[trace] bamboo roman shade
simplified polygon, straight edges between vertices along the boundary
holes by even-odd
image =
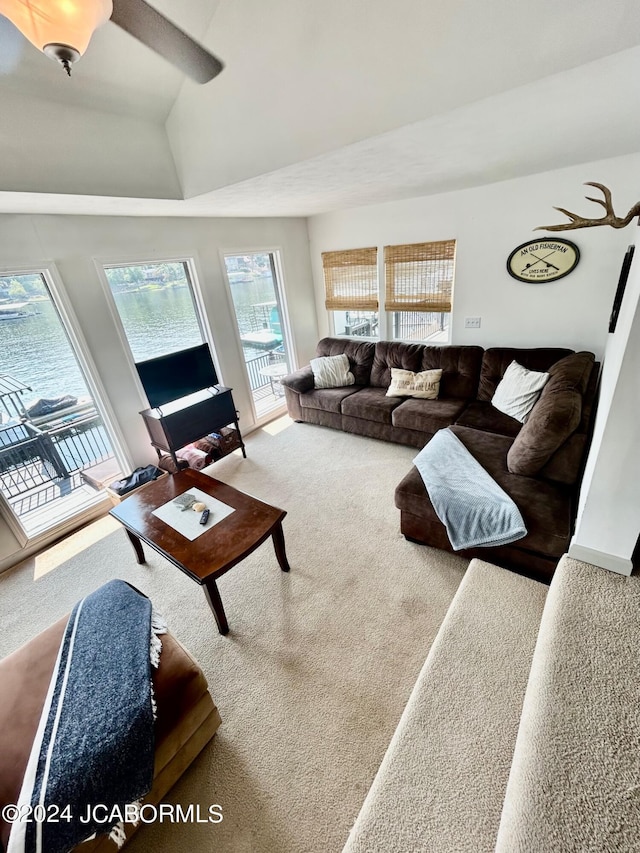
[[[326,308],[330,311],[362,310],[378,311],[377,247],[370,248],[355,249],[322,253],[322,257],[326,294]]]
[[[396,312],[418,311],[423,312],[451,312],[456,240],[446,240],[434,242],[388,246],[384,248],[386,290],[385,310]]]

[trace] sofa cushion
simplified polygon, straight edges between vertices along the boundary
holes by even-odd
[[[391,382],[391,368],[399,368],[419,373],[423,369],[422,365],[424,345],[418,344],[409,344],[391,341],[380,341],[375,344],[375,351],[369,384],[373,387],[382,387],[387,389]]]
[[[465,445],[476,459],[514,501],[522,514],[528,532],[526,537],[518,541],[517,546],[559,558],[567,550],[572,530],[572,499],[564,488],[542,480],[513,474],[507,469],[507,454],[512,441],[508,438],[454,425],[451,429]]]
[[[510,438],[454,425],[451,429],[483,467],[515,502],[523,517],[528,535],[514,544],[519,548],[558,558],[567,550],[572,530],[572,499],[565,488],[543,480],[511,474],[506,467],[507,452],[512,442]],[[416,468],[412,468],[396,489],[395,503],[398,508],[444,528],[438,520],[430,501],[421,477]]]
[[[537,474],[554,453],[576,429],[580,421],[581,411],[581,396],[576,391],[553,391],[541,398],[535,406],[528,420],[514,441],[507,455],[507,465],[510,472],[524,476],[533,476]]]
[[[330,356],[345,353],[349,360],[349,369],[354,376],[356,385],[369,385],[371,369],[373,362],[376,343],[367,341],[357,341],[345,338],[325,337],[318,342],[316,350],[316,356]]]
[[[454,423],[465,406],[465,401],[453,398],[435,400],[421,399],[412,399],[403,401],[392,413],[392,422],[395,427],[410,429],[430,435]]]
[[[392,412],[399,404],[403,404],[403,398],[386,397],[386,388],[366,387],[348,396],[342,401],[341,410],[344,415],[387,424],[392,424]]]
[[[440,387],[440,396],[462,398],[473,400],[477,393],[483,353],[483,349],[478,346],[423,346],[423,353],[421,371],[439,368],[443,371]]]
[[[343,353],[332,356],[322,356],[311,359],[310,363],[314,379],[314,387],[319,389],[334,388],[348,386],[355,384],[355,379],[353,374],[349,368],[349,360],[346,354]]]
[[[477,400],[491,401],[497,387],[507,368],[514,360],[529,370],[540,372],[548,372],[550,367],[556,362],[568,355],[572,354],[573,350],[558,348],[535,348],[531,349],[509,348],[489,348],[483,354]]]
[[[594,361],[593,353],[581,352],[563,358],[550,368],[548,381],[528,420],[516,438],[507,456],[508,469],[513,473],[528,476],[536,475],[579,426],[582,412],[582,396],[586,390]]]
[[[580,351],[561,359],[552,365],[548,370],[550,377],[548,387],[550,391],[563,390],[574,390],[582,396],[586,392],[594,363],[594,354],[590,352]]]
[[[419,399],[437,399],[439,391],[442,369],[422,371],[418,373],[397,368],[391,368],[391,382],[385,396],[406,397],[413,397]]]
[[[360,386],[351,385],[339,388],[320,389],[316,389],[300,395],[299,400],[300,404],[303,409],[314,409],[341,414],[341,405],[344,398],[356,392],[361,390]]]
[[[585,457],[588,441],[588,435],[583,432],[576,432],[564,442],[539,471],[537,476],[556,482],[571,486],[578,482]]]
[[[495,408],[523,423],[527,421],[529,415],[549,378],[549,374],[545,372],[530,371],[514,360],[509,366],[497,387],[491,402]]]
[[[489,401],[474,401],[468,405],[456,420],[456,424],[506,436],[515,437],[523,426],[519,421],[493,407]]]
[[[594,361],[591,372],[583,398],[582,405],[582,415],[581,422],[578,429],[579,433],[590,433],[593,422],[595,408],[597,403],[600,374],[600,362]]]

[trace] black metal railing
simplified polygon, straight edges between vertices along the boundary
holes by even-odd
[[[80,471],[113,456],[100,416],[94,410],[68,424],[60,423],[48,430],[43,424],[39,428],[29,422],[12,425],[0,430],[0,485],[7,498],[13,498],[49,483],[67,481]]]
[[[16,497],[48,482],[54,481],[58,476],[53,466],[46,458],[33,456],[27,443],[12,448],[8,451],[4,450],[0,462],[0,479],[3,493],[9,498]]]
[[[425,313],[419,312],[395,312],[393,320],[393,336],[395,340],[426,340],[433,335],[443,331],[448,326],[449,314],[438,312]]]
[[[100,416],[96,413],[78,419],[67,425],[63,424],[52,429],[47,432],[69,472],[79,471],[101,462],[105,461],[113,455]]]
[[[26,420],[0,428],[0,488],[16,509],[15,499],[37,489],[44,490],[44,486],[57,484],[55,489],[46,490],[49,500],[54,500],[61,488],[66,492],[82,484],[78,473],[113,456],[101,418],[92,405],[88,404],[87,410],[70,415],[63,410],[51,415],[47,420],[38,417],[38,424]],[[245,359],[252,392],[273,390],[274,378],[261,371],[270,366],[287,363],[285,352],[268,351]],[[41,504],[44,491],[38,496]]]
[[[286,363],[286,357],[284,352],[278,352],[270,351],[270,352],[246,359],[245,361],[249,377],[250,386],[252,391],[257,391],[267,386],[271,386],[272,382],[268,375],[261,374],[260,371],[269,366],[276,364],[282,364]]]

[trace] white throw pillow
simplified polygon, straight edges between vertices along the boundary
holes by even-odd
[[[354,376],[349,369],[349,362],[348,357],[344,354],[334,356],[318,357],[310,360],[310,364],[313,372],[315,388],[322,389],[347,386],[355,384],[355,380]]]
[[[437,399],[443,369],[433,369],[416,373],[405,369],[391,368],[391,383],[385,395],[390,397],[407,396],[423,399]]]
[[[513,360],[507,369],[497,387],[491,402],[495,408],[523,423],[525,423],[542,390],[549,378],[549,373],[530,371]]]

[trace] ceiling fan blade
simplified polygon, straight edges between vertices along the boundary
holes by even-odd
[[[223,70],[223,63],[170,21],[143,0],[113,0],[112,21],[194,80],[199,83],[207,83]]]

